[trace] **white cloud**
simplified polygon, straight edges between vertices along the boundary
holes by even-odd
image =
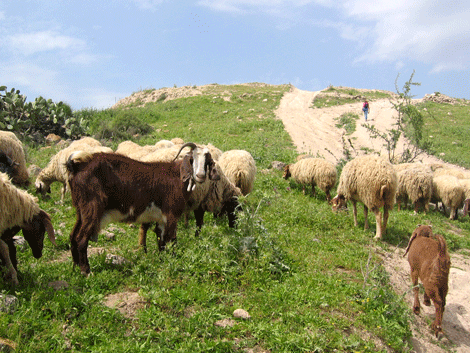
[[[343,39],[356,42],[362,54],[355,60],[367,62],[395,62],[402,66],[406,62],[416,61],[430,65],[433,73],[449,70],[462,70],[470,68],[470,1],[458,0],[452,2],[436,0],[400,0],[388,1],[364,0],[199,0],[198,5],[205,6],[217,11],[244,13],[262,12],[279,19],[289,19],[289,23],[281,22],[275,27],[281,30],[289,29],[293,24],[302,25],[308,24],[319,27],[334,28]],[[313,14],[325,15],[322,9],[328,8],[328,18],[315,18]]]
[[[85,49],[86,45],[85,41],[75,38],[63,35],[51,30],[48,30],[31,33],[11,35],[7,37],[7,42],[11,48],[27,56],[40,52],[56,50],[57,49],[64,50],[68,49],[79,50]]]
[[[152,10],[152,11],[156,10],[156,8],[164,2],[166,1],[164,0],[133,0],[136,5],[141,9],[146,10]]]
[[[2,83],[10,87],[25,89],[36,92],[40,95],[50,98],[59,96],[62,89],[57,79],[58,73],[53,70],[43,68],[37,65],[23,62],[17,62],[13,63],[0,63],[0,77],[2,77]]]

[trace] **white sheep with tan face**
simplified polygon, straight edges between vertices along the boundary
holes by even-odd
[[[374,155],[365,155],[354,159],[350,161],[344,166],[340,176],[337,194],[331,201],[334,211],[343,208],[347,206],[347,199],[353,203],[354,225],[358,226],[356,202],[360,202],[364,204],[364,216],[365,220],[364,229],[369,229],[368,218],[367,219],[369,208],[375,215],[377,225],[375,239],[381,239],[386,230],[389,214],[396,200],[396,193],[398,184],[396,171],[388,160]],[[381,208],[383,208],[383,219],[382,216]]]
[[[72,152],[80,150],[90,151],[94,153],[103,152],[112,152],[112,149],[108,147],[102,146],[100,142],[90,137],[85,137],[71,143],[69,146],[59,151],[53,156],[48,164],[38,175],[35,182],[36,192],[39,194],[44,195],[51,192],[50,185],[55,182],[59,182],[63,184],[61,195],[61,201],[63,201],[68,188],[67,182],[68,174],[65,165],[67,159]]]

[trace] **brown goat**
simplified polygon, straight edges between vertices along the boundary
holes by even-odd
[[[204,182],[207,176],[211,179],[218,177],[210,152],[206,149],[200,149],[195,144],[187,143],[180,150],[188,146],[192,149],[182,159],[171,162],[141,162],[119,154],[106,153],[89,154],[75,151],[68,159],[67,168],[70,174],[69,179],[73,203],[77,212],[77,220],[70,237],[73,262],[80,267],[82,274],[87,275],[90,271],[87,253],[88,240],[97,241],[98,233],[106,224],[113,222],[140,223],[144,224],[157,223],[156,231],[159,236],[159,249],[163,250],[167,242],[176,240],[177,222],[185,209],[187,201],[196,183]]]
[[[418,227],[414,230],[407,247],[404,256],[408,253],[408,259],[410,266],[414,295],[414,299],[413,310],[415,314],[420,314],[420,309],[418,279],[419,278],[423,284],[424,290],[424,305],[429,306],[432,300],[434,304],[436,312],[432,328],[436,336],[443,332],[442,327],[443,314],[445,309],[446,301],[446,297],[448,290],[448,280],[451,262],[449,256],[445,239],[440,234],[433,234],[431,227],[426,225],[418,225]]]

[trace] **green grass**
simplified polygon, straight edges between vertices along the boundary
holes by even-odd
[[[470,122],[468,118],[470,110],[470,103],[461,100],[461,104],[440,104],[432,102],[426,102],[419,105],[418,109],[422,112],[425,119],[425,124],[423,130],[423,135],[432,145],[430,152],[438,156],[445,161],[460,165],[466,168],[470,168],[470,159],[467,152],[468,142],[470,138]]]
[[[85,278],[72,268],[68,238],[75,221],[75,212],[69,195],[60,203],[60,185],[53,183],[51,199],[38,202],[50,214],[57,233],[57,248],[45,240],[44,256],[38,261],[32,258],[30,251],[18,252],[20,287],[13,289],[3,282],[1,293],[16,295],[20,305],[13,314],[0,313],[0,337],[15,341],[19,352],[62,352],[67,349],[78,352],[231,352],[249,349],[276,352],[375,352],[386,351],[386,347],[402,352],[411,350],[409,322],[413,312],[391,288],[386,274],[374,249],[385,251],[391,246],[405,247],[412,231],[418,223],[433,225],[433,229],[445,236],[451,251],[467,252],[470,247],[470,221],[466,218],[451,222],[438,212],[413,216],[411,210],[391,213],[386,235],[381,243],[374,243],[375,223],[370,215],[371,230],[363,231],[363,212],[358,212],[359,227],[354,227],[351,213],[333,213],[320,190],[314,197],[303,194],[301,186],[282,178],[282,171],[267,170],[274,159],[290,164],[297,155],[288,134],[273,113],[288,86],[215,86],[210,94],[164,102],[151,103],[142,108],[132,108],[132,116],[153,127],[151,133],[136,140],[141,144],[149,144],[161,139],[180,137],[187,141],[213,144],[223,150],[247,149],[257,160],[258,172],[253,193],[242,200],[243,208],[237,229],[228,228],[226,219],[215,219],[207,213],[200,236],[196,239],[194,219],[186,229],[181,221],[178,230],[178,242],[160,254],[153,232],[149,234],[147,255],[138,249],[138,227],[118,223],[106,229],[115,234],[115,240],[101,235],[89,248],[92,276]],[[124,291],[138,292],[146,303],[131,319],[103,305],[106,295]],[[57,150],[28,147],[28,162],[44,167]],[[237,307],[250,312],[251,320],[235,319],[235,326],[223,328],[215,325],[218,320],[230,318]],[[122,256],[129,261],[120,267],[107,262],[105,253]],[[48,284],[60,280],[68,282],[67,288],[55,292]],[[115,148],[120,141],[112,137],[107,143]],[[352,124],[355,117],[346,117],[340,124]],[[94,112],[115,118],[120,113]]]
[[[360,91],[353,88],[348,88],[330,86],[322,92],[316,96],[312,103],[312,108],[322,108],[355,103],[360,102],[365,99],[371,101],[379,99],[391,98],[392,96],[389,92],[374,90],[364,91]]]

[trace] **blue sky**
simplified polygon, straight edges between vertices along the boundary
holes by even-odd
[[[466,0],[445,1],[429,0],[195,0],[138,0],[74,1],[0,0],[0,85],[18,89],[31,101],[39,96],[69,103],[73,109],[90,108],[106,109],[118,100],[142,89],[192,85],[262,82],[272,84],[291,83],[299,89],[313,91],[324,89],[330,85],[395,91],[395,78],[400,74],[398,82],[400,89],[415,69],[414,81],[422,83],[420,87],[413,87],[412,94],[421,97],[427,93],[440,92],[454,97],[470,99],[470,2]]]

